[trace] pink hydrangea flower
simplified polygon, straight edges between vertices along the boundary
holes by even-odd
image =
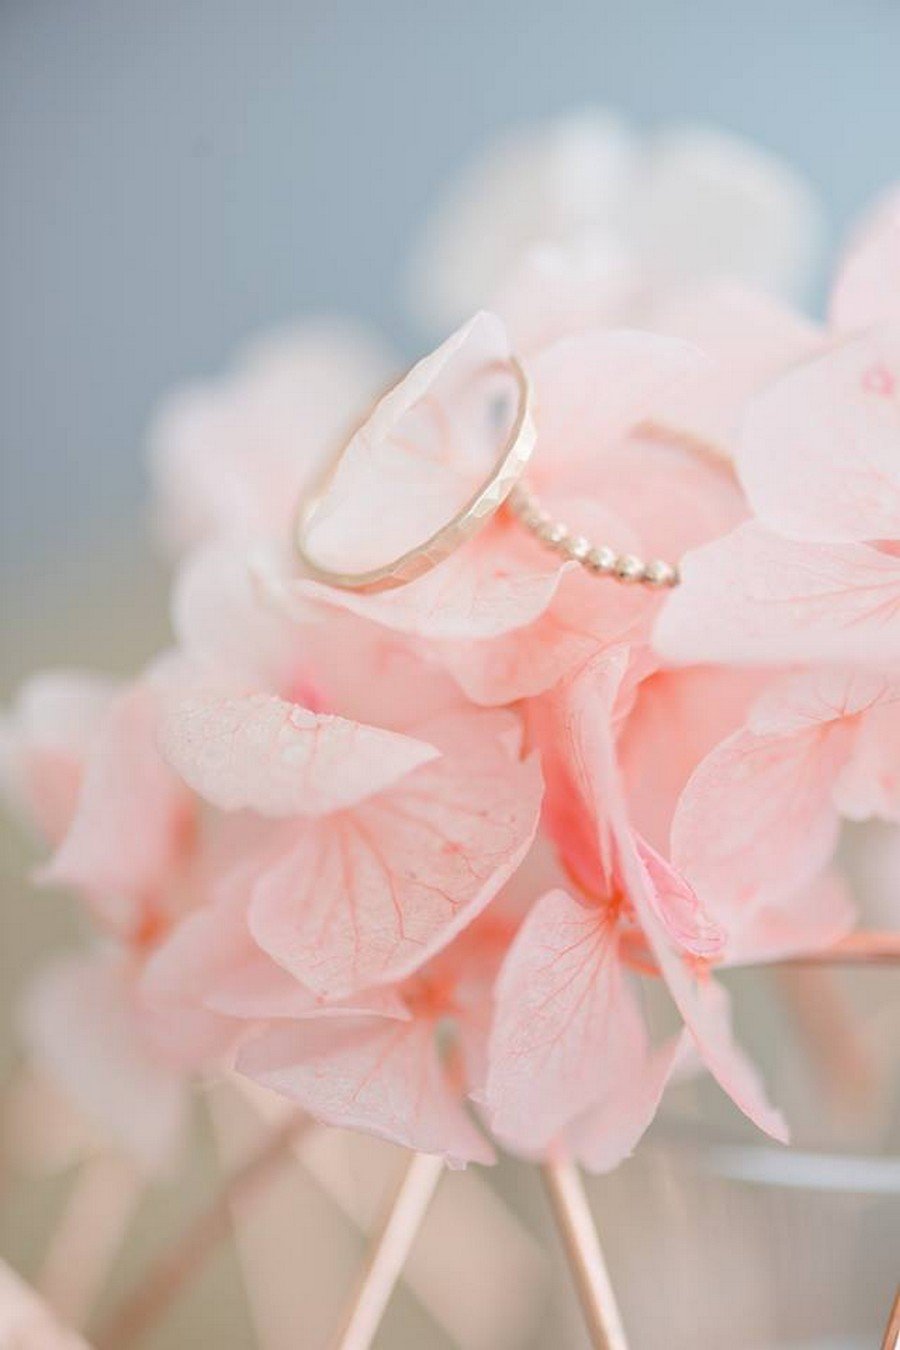
[[[533,1157],[561,1143],[595,1171],[616,1166],[644,1133],[673,1074],[690,1052],[750,1119],[780,1140],[787,1128],[734,1034],[722,970],[828,947],[855,922],[833,860],[843,819],[900,821],[900,627],[900,403],[900,316],[885,297],[897,240],[896,203],[885,204],[846,260],[824,331],[734,280],[679,290],[699,269],[683,227],[685,183],[704,190],[710,220],[756,211],[747,238],[726,240],[731,272],[768,280],[786,277],[794,236],[779,211],[791,193],[770,167],[736,162],[702,137],[666,143],[636,159],[617,131],[589,122],[529,147],[488,203],[477,283],[498,297],[371,405],[386,371],[379,354],[352,337],[309,333],[251,358],[232,379],[185,396],[156,431],[157,504],[164,532],[183,557],[173,595],[174,648],[128,686],[54,675],[27,685],[1,730],[4,790],[52,850],[40,878],[76,892],[106,940],[42,974],[23,1008],[31,1051],[154,1166],[171,1153],[192,1076],[224,1060],[328,1123],[367,1130],[458,1163],[493,1159],[493,1141]],[[483,415],[481,388],[499,389],[517,353],[534,388],[537,441],[527,479],[549,512],[592,542],[684,562],[685,586],[670,595],[600,580],[541,545],[505,510],[427,576],[390,592],[365,594],[312,581],[287,551],[299,496],[356,426],[312,534],[329,561],[354,568],[400,552],[443,523],[480,480],[502,434]],[[600,216],[609,174],[621,177],[620,217],[665,219],[671,250],[644,241],[624,268]],[[509,240],[490,213],[526,185],[537,161],[539,191],[522,239]],[[651,1025],[640,990],[651,981],[667,1008],[667,1028]],[[644,330],[609,327],[625,313]]]
[[[156,701],[149,683],[122,688],[94,677],[64,673],[44,675],[26,685],[4,724],[2,766],[6,790],[52,855],[37,874],[42,883],[69,887],[79,895],[107,940],[102,945],[52,962],[27,986],[19,1020],[26,1050],[104,1136],[124,1148],[141,1167],[152,1172],[172,1164],[188,1118],[188,1073],[225,1047],[222,1021],[202,1011],[181,1019],[175,1036],[165,1017],[148,1010],[139,990],[147,954],[185,906],[199,870],[198,822],[190,793],[163,761],[155,745]]]
[[[194,654],[170,684],[161,740],[168,761],[198,796],[221,812],[251,814],[260,837],[248,852],[247,925],[251,940],[319,998],[342,999],[410,975],[478,914],[510,877],[531,844],[542,790],[538,766],[519,759],[514,720],[467,709],[452,683],[389,634],[324,609],[306,624],[256,612],[250,579],[217,554],[192,564],[179,599],[185,649]],[[271,622],[269,648],[253,641],[260,616]],[[220,592],[214,600],[208,572],[220,566]],[[215,651],[215,627],[224,645]],[[242,638],[242,616],[251,622]],[[197,628],[190,622],[197,602]]]
[[[617,761],[616,728],[627,721],[634,692],[627,651],[619,648],[541,701],[532,710],[532,731],[541,747],[547,785],[545,819],[567,877],[566,884],[538,899],[525,921],[501,973],[486,1096],[495,1132],[512,1145],[538,1154],[564,1139],[589,1167],[606,1170],[628,1154],[651,1120],[678,1053],[677,1038],[653,1048],[635,990],[638,974],[661,976],[696,1048],[712,1074],[750,1117],[774,1136],[784,1138],[784,1123],[768,1104],[756,1074],[731,1037],[726,995],[711,975],[729,937],[678,871],[637,833],[630,818]]]
[[[152,1175],[171,1170],[178,1159],[187,1134],[190,1106],[190,1075],[173,1058],[170,1045],[161,1048],[140,992],[141,963],[134,953],[109,945],[57,958],[40,969],[26,987],[18,1015],[21,1038],[31,1064],[46,1074],[81,1118],[90,1123],[102,1144],[120,1149],[145,1173]],[[188,1018],[177,1029],[182,1043],[189,1030]],[[179,1043],[175,1036],[168,1036],[172,1046]]]
[[[714,908],[730,909],[736,922],[733,932],[756,951],[765,947],[765,934],[753,932],[758,923],[764,925],[781,903],[787,920],[792,914],[791,897],[815,880],[835,853],[841,815],[860,821],[874,816],[900,821],[896,751],[900,729],[900,682],[883,676],[829,670],[787,675],[766,690],[750,709],[745,723],[719,742],[698,765],[684,787],[672,823],[673,856],[700,896]]]
[[[895,204],[887,204],[852,249],[835,286],[832,329],[826,346],[762,389],[747,407],[736,449],[736,467],[756,516],[733,532],[690,554],[683,566],[684,583],[660,617],[655,644],[669,659],[781,664],[803,662],[891,667],[900,655],[900,392],[900,302],[889,278],[900,254]]]
[[[451,1165],[494,1161],[494,1151],[465,1108],[465,1099],[481,1097],[487,1058],[487,1039],[493,1008],[493,988],[498,966],[515,928],[512,917],[495,908],[475,921],[443,951],[395,988],[395,1007],[362,1014],[274,1021],[243,1045],[236,1067],[258,1082],[286,1095],[326,1123],[367,1130],[409,1147],[443,1155]],[[452,1027],[452,1052],[444,1053],[441,1032]]]

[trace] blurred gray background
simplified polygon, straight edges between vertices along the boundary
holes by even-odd
[[[403,318],[402,269],[411,239],[439,181],[502,125],[594,103],[610,104],[645,125],[682,117],[705,119],[758,140],[792,160],[820,188],[835,234],[876,189],[900,175],[900,3],[896,0],[690,0],[519,0],[515,3],[416,0],[4,0],[0,4],[0,458],[4,671],[17,677],[34,660],[64,660],[72,649],[71,618],[82,635],[74,655],[84,658],[104,599],[78,578],[87,558],[114,559],[121,574],[142,585],[140,530],[143,437],[147,416],[162,390],[186,376],[217,371],[248,332],[306,311],[352,311],[380,324],[403,346],[414,342]]]

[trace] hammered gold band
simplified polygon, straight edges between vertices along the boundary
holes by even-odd
[[[331,570],[318,563],[309,554],[306,544],[308,528],[328,488],[343,454],[343,449],[324,478],[301,503],[296,530],[296,548],[306,569],[314,579],[338,588],[373,593],[396,588],[419,578],[437,566],[477,533],[491,520],[520,480],[534,448],[536,433],[533,415],[531,384],[521,364],[513,358],[508,362],[516,381],[519,396],[516,416],[497,463],[488,479],[449,522],[427,540],[385,565],[356,573]]]
[[[542,545],[583,566],[591,575],[608,577],[624,584],[641,584],[658,589],[676,586],[680,579],[678,567],[658,559],[646,562],[632,554],[619,552],[606,545],[598,546],[549,516],[523,477],[536,441],[532,389],[527,375],[519,361],[511,357],[509,364],[520,394],[516,417],[492,474],[447,524],[423,542],[385,565],[354,573],[325,568],[311,556],[306,545],[309,528],[345,452],[345,445],[318,484],[300,503],[295,533],[295,546],[305,570],[313,579],[339,589],[376,593],[400,587],[427,574],[479,532],[504,505]]]

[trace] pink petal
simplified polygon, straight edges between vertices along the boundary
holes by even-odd
[[[491,308],[503,319],[515,350],[528,356],[566,336],[590,329],[618,327],[625,324],[636,303],[640,279],[633,259],[624,248],[605,238],[592,238],[564,244],[542,243],[530,248],[516,264],[493,297]]]
[[[182,570],[175,596],[175,625],[183,649],[193,662],[247,684],[253,691],[280,694],[320,712],[339,710],[346,718],[391,730],[405,730],[416,721],[464,703],[455,682],[408,641],[381,626],[291,592],[295,568],[284,550],[256,549],[249,558],[242,549],[219,545],[196,550]],[[359,680],[359,669],[370,671],[371,679]]]
[[[541,799],[540,773],[535,762],[513,763],[502,746],[486,739],[480,748],[467,746],[458,757],[443,756],[359,807],[310,824],[298,833],[294,847],[260,879],[249,914],[250,929],[259,945],[317,994],[336,1000],[373,985],[391,983],[415,970],[473,920],[504,885],[526,853],[535,832]]]
[[[828,871],[791,897],[788,904],[761,904],[741,912],[731,930],[728,957],[729,964],[736,965],[775,961],[827,949],[856,927],[858,915],[847,885],[836,872]]]
[[[142,993],[150,1008],[179,1015],[186,1009],[203,1007],[229,1018],[247,1020],[295,1018],[350,1011],[395,1016],[407,1016],[391,990],[374,991],[354,1001],[352,1007],[326,1005],[257,946],[251,935],[246,920],[248,889],[245,879],[232,877],[220,900],[208,904],[183,920],[149,958],[142,979]]]
[[[721,954],[726,940],[725,932],[711,915],[710,910],[703,905],[685,877],[672,869],[663,857],[656,852],[645,842],[635,835],[635,847],[652,884],[648,892],[648,900],[669,941],[680,951],[699,957],[715,957]]]
[[[852,543],[825,545],[786,540],[749,523],[720,540],[690,553],[682,565],[683,582],[667,599],[654,630],[654,645],[664,658],[683,663],[712,662],[783,665],[806,661],[852,664],[889,665],[900,659],[900,559],[865,545]]]
[[[296,682],[303,665],[303,641],[297,624],[265,601],[252,574],[250,557],[244,547],[218,541],[202,545],[191,552],[180,568],[173,594],[173,625],[180,649],[193,665],[227,677],[239,686],[276,693],[287,690]]]
[[[57,844],[67,830],[75,813],[85,759],[91,744],[114,695],[116,686],[108,680],[77,672],[55,671],[36,675],[21,688],[9,713],[0,720],[0,790],[17,812],[51,844]]]
[[[769,1104],[763,1083],[757,1071],[732,1036],[729,995],[702,966],[693,970],[671,946],[668,938],[657,918],[657,913],[670,905],[665,890],[681,885],[677,874],[663,864],[650,876],[635,854],[625,848],[622,854],[623,868],[629,883],[629,895],[669,991],[695,1043],[703,1063],[729,1097],[761,1130],[782,1142],[787,1142],[788,1131],[782,1115]]]
[[[764,1083],[755,1067],[734,1039],[731,1023],[730,999],[725,989],[708,974],[695,976],[671,951],[660,936],[654,932],[644,912],[641,923],[649,937],[669,990],[697,1047],[704,1064],[722,1088],[743,1113],[765,1133],[783,1144],[789,1142],[789,1130],[782,1113],[769,1104]]]
[[[164,901],[168,884],[185,863],[195,825],[195,804],[186,789],[162,758],[156,744],[159,717],[156,692],[147,684],[134,686],[115,700],[99,731],[87,762],[77,809],[59,849],[41,875],[45,882],[73,887],[86,894],[105,921],[133,932]]]
[[[684,1038],[676,1036],[653,1052],[642,1066],[640,1073],[630,1075],[619,1091],[588,1111],[565,1132],[566,1147],[592,1173],[606,1173],[615,1169],[632,1151],[655,1117],[664,1091],[671,1077],[684,1045]]]
[[[560,889],[543,896],[528,915],[506,958],[496,988],[496,1013],[489,1046],[489,1069],[485,1097],[493,1131],[507,1145],[530,1154],[541,1154],[590,1108],[606,1115],[608,1147],[615,1138],[616,1162],[629,1153],[647,1124],[645,1119],[632,1135],[630,1106],[650,1061],[647,1036],[634,991],[630,988],[619,953],[615,921],[608,920],[599,908],[579,903]]]
[[[618,747],[630,816],[639,834],[661,854],[668,853],[672,819],[679,796],[693,769],[718,743],[743,724],[751,702],[759,694],[766,676],[757,671],[702,666],[654,672],[638,686],[636,702],[624,725]]]
[[[708,372],[709,362],[698,349],[676,339],[631,330],[592,330],[563,338],[534,357],[528,366],[534,385],[539,443],[528,476],[539,490],[564,482],[573,496],[581,482],[588,491],[594,484],[598,462],[630,432],[653,416],[663,400]],[[605,505],[626,522],[628,515],[603,498]]]
[[[882,682],[878,706],[874,706],[863,716],[852,759],[842,770],[835,787],[835,801],[842,814],[849,819],[865,820],[873,817],[900,823],[900,687],[894,679],[887,679]]]
[[[861,727],[874,710],[895,705],[900,694],[900,680],[893,675],[851,668],[801,672],[770,683],[752,707],[748,719],[749,727],[759,736],[789,735],[813,731],[817,726],[824,729],[844,719],[854,719]]]
[[[879,678],[822,672],[790,678],[765,695],[746,728],[737,731],[714,748],[691,775],[679,802],[672,828],[672,860],[712,912],[730,930],[752,906],[786,904],[821,872],[836,846],[839,822],[833,799],[836,780],[854,752],[857,734],[856,716],[879,698],[885,684]]]
[[[486,762],[498,756],[501,763],[520,759],[523,751],[524,731],[521,714],[513,708],[493,709],[479,709],[467,705],[446,710],[418,721],[413,728],[416,734],[445,755],[460,761],[471,754],[473,763]]]
[[[29,1053],[85,1115],[97,1124],[107,1142],[122,1147],[146,1170],[153,1173],[172,1165],[186,1131],[188,1099],[183,1076],[165,1064],[148,1046],[144,1024],[139,1012],[130,965],[107,953],[63,957],[44,969],[27,991],[21,1014],[25,1042]]]
[[[563,339],[538,355],[531,364],[535,388],[538,443],[528,476],[550,514],[595,542],[677,562],[685,551],[721,534],[742,520],[747,509],[729,463],[685,432],[684,422],[669,423],[668,414],[682,402],[697,398],[716,376],[716,365],[698,349],[677,339],[630,331],[594,332]],[[611,521],[615,532],[604,537]],[[620,541],[622,529],[632,536]],[[601,518],[592,519],[585,506]]]
[[[900,327],[864,334],[793,370],[759,394],[747,410],[738,455],[738,467],[744,486],[758,515],[770,529],[789,536],[826,542],[882,540],[900,536]]]
[[[207,904],[182,920],[154,951],[147,962],[142,979],[142,993],[150,1008],[177,1010],[206,1006],[237,1017],[260,1017],[305,1014],[315,1003],[314,996],[255,946],[246,923],[247,898],[244,887],[236,887],[217,902]],[[254,984],[254,997],[237,1011],[226,997],[224,1008],[217,997],[224,986],[227,990],[250,979]]]
[[[426,1020],[396,1023],[377,1019],[350,1017],[275,1025],[244,1046],[238,1058],[238,1070],[268,1088],[286,1096],[326,1124],[365,1131],[419,1151],[443,1155],[452,1166],[471,1161],[491,1163],[495,1158],[487,1141],[474,1126],[449,1083],[439,1057],[433,1024]]]
[[[677,429],[671,431],[650,421],[604,455],[591,471],[595,491],[604,498],[609,509],[630,526],[638,541],[637,552],[647,559],[659,557],[677,564],[689,550],[722,536],[746,518],[746,504],[728,462],[696,450],[689,438],[684,443]]]
[[[646,629],[657,605],[654,597],[644,589],[607,585],[580,570],[564,577],[553,605],[532,624],[492,639],[443,644],[439,654],[468,698],[482,705],[510,704],[540,695],[604,650],[630,639],[636,641]],[[616,536],[609,533],[597,537],[610,541]]]
[[[621,882],[669,990],[705,1064],[727,1094],[761,1129],[777,1138],[785,1138],[785,1125],[779,1113],[770,1108],[758,1075],[732,1037],[727,996],[696,961],[686,962],[681,951],[676,951],[658,915],[683,912],[683,878],[662,859],[654,859],[652,869],[647,866],[632,834],[618,776],[607,714],[597,706],[591,671],[574,686],[571,697],[571,722],[574,751],[585,793],[591,795],[598,825],[599,848],[613,851]]]
[[[452,678],[414,649],[411,643],[379,626],[325,605],[292,601],[285,589],[288,573],[284,557],[273,550],[255,550],[251,559],[240,546],[219,542],[196,549],[182,566],[175,591],[174,624],[186,662],[180,674],[181,682],[220,684],[225,693],[275,694],[319,714],[339,711],[346,719],[393,731],[408,729],[415,722],[465,703]],[[369,679],[359,680],[360,669],[368,671]]]
[[[174,1007],[152,1006],[144,1000],[140,989],[137,995],[144,1039],[149,1051],[166,1066],[183,1074],[216,1074],[229,1066],[242,1031],[240,1022],[213,1009],[197,1005]]]
[[[480,534],[463,545],[429,573],[402,587],[373,595],[332,588],[310,580],[296,580],[289,589],[295,598],[325,602],[401,633],[432,639],[485,639],[526,626],[542,614],[551,603],[561,576],[575,565],[563,563],[554,555],[533,545],[521,527],[495,520]]]
[[[668,300],[652,316],[652,329],[691,343],[715,359],[707,375],[683,389],[677,389],[656,414],[660,422],[698,438],[711,450],[730,456],[748,398],[789,367],[813,355],[824,344],[821,332],[803,316],[762,291],[754,291],[736,281],[717,279]]]
[[[222,1016],[246,1021],[328,1017],[343,1017],[349,1015],[363,1015],[404,1021],[409,1019],[409,1013],[398,994],[391,988],[367,990],[346,999],[329,1002],[316,997],[255,945],[252,954],[239,969],[232,972],[207,994],[205,1005],[209,1010]]]
[[[900,320],[900,192],[895,187],[876,207],[857,233],[842,262],[831,298],[830,319],[835,329],[852,332],[872,327],[880,323]]]
[[[325,714],[317,714],[278,697],[258,693],[240,697],[209,687],[172,700],[161,731],[161,745],[168,761],[194,791],[222,810],[235,811],[247,808],[268,816],[319,815],[343,809],[385,789],[436,756],[433,747],[405,736]]]
[[[614,888],[614,854],[608,829],[599,827],[593,778],[581,747],[584,717],[606,719],[610,736],[628,696],[630,649],[621,646],[608,651],[575,677],[527,707],[530,739],[540,749],[545,786],[542,825],[554,843],[566,870],[589,896]],[[578,699],[573,704],[572,689],[578,690]]]
[[[336,571],[359,572],[380,567],[426,542],[460,512],[492,473],[516,416],[520,398],[510,367],[511,351],[503,325],[497,317],[482,311],[419,363],[380,401],[350,441],[306,526],[305,552],[319,565]],[[495,396],[503,396],[505,406],[502,427],[489,415]],[[530,423],[522,434],[534,437]]]

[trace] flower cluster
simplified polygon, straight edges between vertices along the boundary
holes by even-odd
[[[782,1140],[787,1128],[733,1034],[721,969],[828,947],[856,922],[833,860],[842,818],[900,817],[900,212],[889,200],[856,239],[839,272],[825,329],[749,283],[775,284],[807,243],[807,199],[781,168],[693,135],[628,164],[629,204],[660,236],[639,260],[611,247],[609,175],[625,154],[616,130],[582,123],[519,147],[480,177],[477,268],[462,277],[468,248],[425,248],[436,296],[488,305],[400,382],[401,420],[366,413],[393,369],[390,355],[359,331],[318,324],[254,350],[231,376],[177,396],[155,429],[156,518],[179,567],[173,593],[174,646],[127,686],[72,674],[40,675],[24,688],[4,724],[3,771],[9,794],[53,850],[39,877],[80,895],[105,940],[44,972],[26,1000],[25,1032],[65,1083],[151,1164],[171,1150],[189,1077],[223,1063],[295,1101],[321,1121],[370,1131],[458,1163],[492,1160],[495,1144],[535,1157],[560,1144],[595,1171],[612,1168],[636,1146],[676,1068],[693,1055],[755,1124]],[[360,419],[366,456],[348,460],[331,534],[348,553],[408,532],[410,509],[440,504],[467,426],[453,373],[472,361],[501,364],[516,353],[534,388],[537,443],[528,479],[551,514],[588,539],[682,563],[683,585],[668,593],[599,578],[535,540],[505,511],[425,577],[380,595],[337,590],[303,575],[289,546],[297,498]],[[458,203],[443,214],[441,239],[468,239],[474,215]],[[538,245],[510,228],[530,181]],[[670,1014],[664,1032],[648,1015],[644,986],[662,989]]]

